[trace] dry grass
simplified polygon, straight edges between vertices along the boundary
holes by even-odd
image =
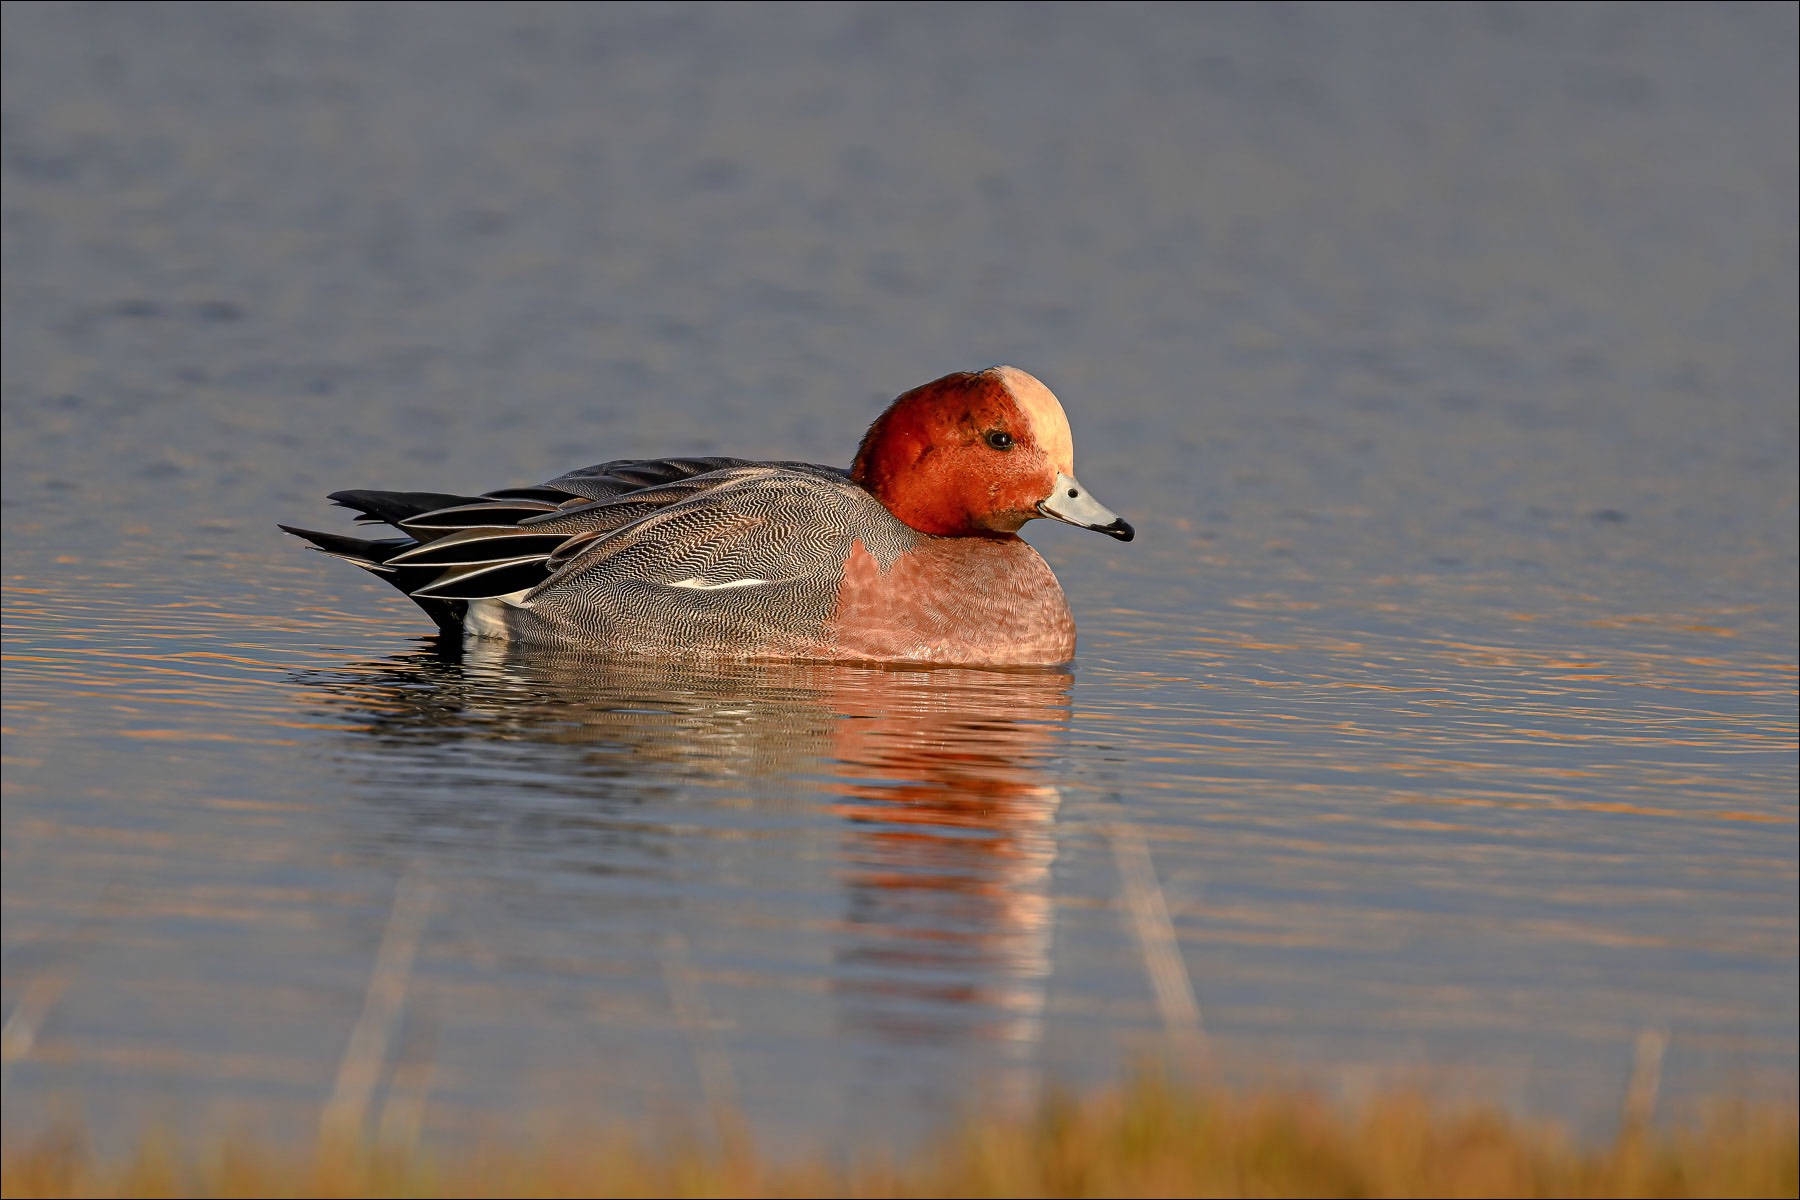
[[[540,1148],[492,1146],[437,1155],[325,1140],[306,1152],[280,1152],[237,1137],[200,1152],[148,1139],[124,1162],[98,1161],[66,1134],[7,1149],[0,1161],[0,1189],[9,1197],[122,1196],[1127,1196],[1796,1196],[1800,1123],[1793,1108],[1765,1104],[1722,1109],[1695,1129],[1628,1132],[1607,1146],[1579,1146],[1548,1126],[1518,1121],[1492,1109],[1442,1110],[1417,1093],[1396,1093],[1347,1109],[1300,1091],[1218,1093],[1147,1077],[1119,1092],[1052,1100],[1029,1120],[972,1122],[907,1162],[770,1163],[741,1140],[724,1150],[698,1140],[651,1143],[610,1133],[565,1137]]]
[[[0,1194],[9,1197],[745,1196],[899,1196],[1794,1197],[1800,1189],[1800,1109],[1769,1102],[1717,1105],[1708,1119],[1685,1129],[1652,1126],[1666,1036],[1643,1030],[1621,1112],[1624,1131],[1609,1146],[1577,1143],[1550,1124],[1520,1120],[1495,1108],[1443,1106],[1421,1091],[1396,1090],[1349,1107],[1300,1088],[1228,1091],[1150,1072],[1122,1090],[1048,1100],[1031,1118],[975,1117],[905,1161],[887,1156],[775,1161],[761,1155],[733,1118],[711,1122],[716,1136],[653,1140],[608,1127],[591,1132],[568,1120],[563,1133],[521,1146],[500,1141],[436,1152],[415,1147],[430,1072],[403,1061],[394,1071],[390,1099],[369,1138],[370,1106],[407,994],[413,957],[432,905],[428,886],[403,881],[374,964],[367,996],[310,1149],[287,1150],[238,1134],[199,1147],[151,1137],[121,1161],[98,1157],[68,1129],[0,1150]],[[1174,1058],[1205,1073],[1211,1051],[1147,844],[1134,826],[1110,830],[1122,875],[1121,905],[1137,938]],[[729,1112],[735,1092],[727,1059],[702,1036],[709,1024],[680,940],[666,946],[665,972],[676,1017],[694,1039],[708,1100],[716,1112]],[[29,1056],[37,1028],[63,988],[61,975],[30,988],[4,1027],[5,1063]]]

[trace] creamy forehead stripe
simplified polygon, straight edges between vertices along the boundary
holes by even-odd
[[[992,368],[992,373],[1000,379],[1031,425],[1034,439],[1056,467],[1072,475],[1072,437],[1063,408],[1053,393],[1040,381],[1028,373],[1015,367],[1001,366]]]

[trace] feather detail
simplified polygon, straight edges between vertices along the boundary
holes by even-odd
[[[481,605],[480,632],[539,622],[564,631],[547,636],[605,643],[624,637],[728,647],[755,631],[759,637],[771,630],[793,645],[811,645],[835,603],[837,583],[852,546],[861,541],[880,562],[889,564],[920,540],[840,469],[801,463],[759,463],[721,457],[608,461],[534,487],[499,489],[479,496],[351,490],[332,497],[368,520],[391,524],[408,537],[376,540],[291,530],[320,548],[375,572],[424,607],[446,630],[467,619],[470,604]],[[481,603],[506,598],[503,611]]]
[[[413,566],[460,566],[534,558],[549,558],[568,538],[561,535],[520,533],[510,530],[477,529],[464,531],[415,546],[403,552],[394,554],[389,561],[394,565]]]
[[[530,518],[559,512],[557,504],[541,501],[510,500],[506,501],[487,500],[473,503],[465,503],[424,512],[401,520],[398,526],[407,532],[421,532],[431,530],[458,530],[488,527],[510,527]]]

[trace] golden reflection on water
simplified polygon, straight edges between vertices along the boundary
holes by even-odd
[[[1000,1016],[993,1032],[1012,1044],[1035,1044],[1041,1034],[1052,930],[1050,875],[1056,844],[1052,831],[1062,796],[1043,771],[1059,726],[1067,717],[1071,679],[1065,672],[1014,673],[962,671],[896,676],[890,673],[873,688],[866,679],[835,691],[832,701],[843,719],[832,744],[839,775],[825,786],[842,799],[835,808],[850,821],[844,857],[851,895],[850,941],[839,955],[841,964],[885,969],[874,980],[852,969],[841,986],[897,999],[970,1001]],[[1000,965],[1000,983],[975,995],[943,980],[970,956]],[[886,1032],[903,1031],[920,1017],[894,1004],[857,1010]]]
[[[1219,1027],[1288,1038],[1322,1020],[1376,1032],[1468,1030],[1535,1047],[1547,1029],[1582,1022],[1606,1037],[1647,986],[1700,1037],[1747,1024],[1759,1001],[1715,997],[1792,956],[1792,918],[1770,914],[1767,894],[1791,885],[1791,857],[1747,850],[1743,834],[1792,823],[1791,800],[1769,794],[1794,751],[1792,658],[1610,637],[1566,624],[1546,642],[1337,630],[1263,617],[1238,628],[1117,609],[1085,641],[1080,707],[1066,672],[871,669],[812,664],[656,664],[478,649],[459,659],[418,651],[381,658],[403,613],[352,616],[313,602],[271,618],[257,597],[130,608],[10,586],[5,594],[9,869],[9,936],[47,947],[83,901],[80,881],[131,875],[133,900],[107,953],[153,943],[175,964],[135,977],[136,1012],[250,1012],[218,1046],[184,1033],[171,1051],[147,1035],[74,1024],[37,1044],[38,1062],[247,1078],[271,1020],[330,1042],[337,1008],[356,1003],[369,947],[333,937],[379,915],[391,871],[411,864],[491,890],[438,922],[432,995],[451,1026],[488,1027],[541,977],[592,999],[597,1025],[626,1040],[669,1027],[656,962],[628,957],[634,941],[680,927],[714,1012],[742,1022],[745,1058],[791,1037],[807,1039],[809,1066],[868,1044],[982,1062],[992,1092],[1018,1095],[1067,1039],[1045,1003],[1056,963],[1059,1012],[1095,1012],[1110,1036],[1142,1008],[1140,969],[1108,909],[1111,875],[1083,878],[1081,842],[1058,836],[1116,788],[1150,831],[1184,949]],[[309,970],[339,980],[329,999],[302,987],[202,983],[175,933],[195,921],[285,958],[314,945]],[[1485,958],[1580,963],[1604,953],[1625,982],[1570,1005],[1572,966],[1523,978],[1505,998],[1443,999],[1478,947]],[[300,1086],[321,1070],[294,1038],[265,1062],[261,1078]],[[501,1045],[558,1027],[551,1007],[534,998]],[[489,1069],[467,1061],[441,1067],[474,1108]],[[769,865],[713,887],[715,866],[739,869],[746,853]],[[778,1008],[807,1012],[805,1033],[779,1029]],[[608,903],[620,917],[593,939],[586,924]],[[94,761],[68,796],[68,755]],[[681,1075],[645,1049],[644,1076]],[[623,879],[612,891],[589,889],[584,873]],[[1668,962],[1730,954],[1729,968]],[[1419,961],[1429,938],[1453,965]],[[1116,755],[1117,783],[1095,781]]]
[[[762,779],[784,790],[835,798],[826,810],[843,820],[837,855],[844,901],[832,982],[845,1024],[895,1041],[972,1037],[1018,1045],[1020,1060],[1041,1035],[1053,927],[1050,882],[1060,795],[1047,770],[1068,717],[1071,678],[1066,672],[867,668],[811,663],[670,663],[513,653],[503,646],[476,646],[455,662],[418,654],[312,683],[352,743],[363,737],[429,759],[433,745],[448,749],[482,741],[576,749],[584,765],[610,776],[624,771],[645,787],[667,780],[692,789]],[[579,788],[582,768],[554,767]]]

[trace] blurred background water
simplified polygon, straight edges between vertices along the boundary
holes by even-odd
[[[777,1145],[905,1139],[965,1109],[1106,1079],[1164,1042],[1108,830],[1144,833],[1215,1055],[1351,1089],[1415,1074],[1599,1129],[1614,1116],[1641,1032],[1665,1032],[1664,1112],[1721,1089],[1792,1093],[1796,1078],[1796,19],[1793,5],[486,5],[7,4],[4,10],[4,917],[7,1131],[76,1109],[106,1138],[155,1122],[309,1129],[339,1078],[386,929],[391,963],[415,949],[368,1111],[436,1133],[738,1107]],[[319,523],[337,487],[485,490],[617,456],[716,453],[842,463],[885,400],[936,375],[998,361],[1040,374],[1070,409],[1084,482],[1141,530],[1130,546],[1061,527],[1029,531],[1065,582],[1082,634],[1069,672],[873,671],[781,663],[696,670],[493,653],[441,659],[418,612],[379,583],[279,536],[273,522]]]

